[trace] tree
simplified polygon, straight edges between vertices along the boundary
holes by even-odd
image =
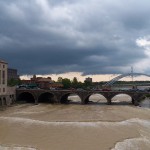
[[[78,81],[76,77],[74,77],[72,83],[72,87],[77,88],[78,86]]]
[[[62,79],[62,83],[65,89],[70,88],[71,87],[71,83],[70,79],[66,78],[64,79]]]
[[[88,89],[92,87],[92,82],[88,81],[84,81],[84,85],[86,89]]]
[[[21,84],[21,80],[19,79],[15,79],[11,78],[12,79],[9,79],[7,84],[9,85],[7,86],[13,86]]]
[[[82,82],[78,82],[78,84],[77,88],[83,88],[84,86]]]
[[[62,77],[58,77],[57,82],[62,83],[63,78]]]

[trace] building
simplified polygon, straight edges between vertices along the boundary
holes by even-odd
[[[17,88],[13,87],[7,87],[7,80],[8,76],[7,78],[8,72],[7,73],[8,69],[8,63],[2,60],[0,60],[0,106],[2,106],[11,105],[15,99],[15,89]]]
[[[50,85],[50,89],[54,89],[52,88],[57,89],[63,88],[63,84],[58,82],[52,82],[54,83],[50,83],[49,87]]]
[[[50,85],[53,81],[52,82],[51,78],[42,78],[38,79],[37,77],[36,85],[37,84],[39,88],[44,89],[50,89]]]
[[[35,78],[37,77],[34,75],[33,78],[30,79],[33,81],[35,81],[33,82],[37,84],[39,88],[44,89],[56,89],[64,87],[63,86],[63,84],[61,83],[54,82],[51,78],[51,77],[44,78],[40,77]]]
[[[42,77],[36,77],[36,75],[32,75],[34,76],[29,80],[22,80],[22,83],[24,86],[27,85],[27,87],[32,87],[32,84],[34,88],[35,86],[33,85],[37,85],[38,88],[45,89],[56,89],[64,87],[63,86],[63,84],[61,83],[54,82],[51,78],[51,77],[44,78]]]
[[[0,95],[6,95],[7,91],[7,72],[8,64],[5,62],[1,60],[0,61]]]
[[[85,79],[85,82],[89,82],[92,83],[92,78],[89,77]]]
[[[8,65],[5,61],[1,60],[0,61],[0,106],[6,105],[6,100],[7,86],[7,69]]]
[[[7,78],[8,80],[13,79],[18,80],[19,78],[19,76],[17,72],[17,69],[8,68],[8,72],[7,70],[8,74]]]

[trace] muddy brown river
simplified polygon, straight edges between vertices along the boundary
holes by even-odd
[[[131,105],[131,100],[129,96],[123,95],[116,96],[113,100],[113,105],[106,105],[106,101],[98,95],[95,95],[89,99],[91,99],[91,103],[87,105],[80,105],[77,96],[71,96],[68,98],[74,102],[74,103],[66,105],[50,104],[41,104],[37,105],[29,104],[17,104],[2,111],[0,111],[0,150],[150,150],[150,109],[148,108],[138,107]]]

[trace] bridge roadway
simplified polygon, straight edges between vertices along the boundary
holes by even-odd
[[[56,103],[67,103],[68,101],[68,96],[72,94],[78,95],[79,96],[81,100],[81,104],[87,104],[89,101],[89,97],[94,94],[100,94],[106,98],[108,104],[110,105],[112,102],[112,98],[117,95],[121,94],[125,94],[130,96],[133,104],[137,106],[139,104],[140,100],[144,98],[147,94],[150,94],[150,92],[136,91],[105,91],[97,90],[89,91],[67,90],[53,90],[35,89],[17,89],[16,92],[16,100],[19,101],[25,101],[30,103],[34,103],[37,104],[41,102]]]

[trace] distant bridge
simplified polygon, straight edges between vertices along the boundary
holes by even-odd
[[[104,86],[111,86],[112,85],[119,80],[125,77],[132,76],[143,76],[141,75],[145,76],[150,77],[150,75],[139,73],[126,73],[128,74],[123,74],[118,76],[107,82]]]
[[[98,90],[88,91],[66,90],[53,90],[35,89],[17,89],[16,91],[16,95],[17,101],[24,101],[30,103],[34,103],[36,104],[45,102],[48,103],[67,103],[68,101],[68,96],[72,95],[73,94],[78,95],[81,101],[81,104],[87,104],[89,101],[89,97],[94,94],[99,94],[103,96],[106,100],[106,103],[110,105],[112,102],[112,98],[116,96],[116,95],[123,94],[129,95],[131,98],[131,100],[132,104],[137,105],[138,105],[141,99],[144,99],[142,98],[146,96],[144,95],[150,94],[150,92],[130,91],[104,91]]]

